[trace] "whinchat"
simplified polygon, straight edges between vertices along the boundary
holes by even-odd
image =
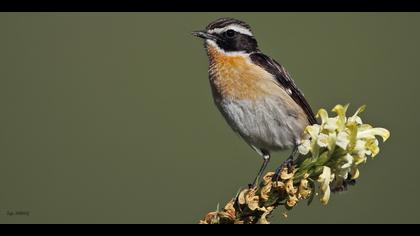
[[[290,160],[296,155],[298,146],[306,126],[317,123],[313,111],[301,92],[297,87],[289,74],[282,65],[264,54],[260,50],[249,25],[242,21],[230,18],[223,18],[210,23],[205,30],[192,32],[194,35],[203,39],[209,60],[209,79],[215,104],[232,129],[242,137],[248,145],[252,147],[263,159],[263,163],[252,185],[256,185],[264,172],[270,159],[270,152],[287,149],[293,149]]]

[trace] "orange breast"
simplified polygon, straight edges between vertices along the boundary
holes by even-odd
[[[220,51],[213,46],[209,45],[207,50],[211,61],[210,67],[211,81],[216,90],[222,97],[226,97],[238,99],[246,99],[255,100],[262,97],[268,93],[267,88],[268,83],[274,87],[278,87],[272,82],[273,76],[260,67],[253,64],[250,60],[247,55],[228,55]]]

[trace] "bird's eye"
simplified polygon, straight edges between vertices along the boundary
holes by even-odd
[[[236,33],[234,30],[230,29],[226,31],[226,36],[230,38],[234,37]]]

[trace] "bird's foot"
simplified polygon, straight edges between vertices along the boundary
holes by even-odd
[[[272,178],[272,181],[278,181],[280,174],[283,169],[287,168],[288,172],[290,173],[292,170],[294,164],[294,160],[292,158],[288,158],[276,169],[275,173]]]

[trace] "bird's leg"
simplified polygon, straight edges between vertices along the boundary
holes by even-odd
[[[265,170],[269,162],[270,158],[270,154],[267,152],[261,152],[263,153],[262,158],[263,156],[263,163],[257,175],[254,180],[253,184],[249,184],[249,188],[254,188],[258,185],[261,178],[264,173]]]
[[[291,170],[294,162],[295,157],[298,153],[298,149],[296,145],[288,158],[276,169],[275,173],[272,178],[273,181],[277,181],[279,177],[279,175],[282,169],[287,168],[289,170]]]

